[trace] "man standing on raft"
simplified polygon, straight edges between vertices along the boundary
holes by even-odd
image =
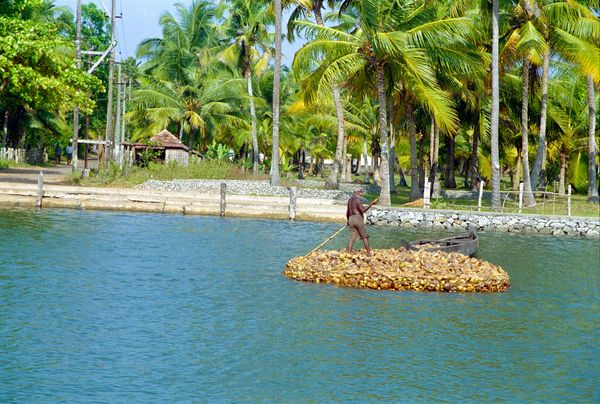
[[[347,252],[351,252],[354,244],[359,238],[363,240],[368,256],[371,256],[371,251],[364,222],[364,213],[372,206],[378,202],[379,198],[376,198],[365,208],[359,200],[363,193],[363,189],[357,189],[348,201],[346,214],[347,220],[347,224],[350,230],[350,237]]]

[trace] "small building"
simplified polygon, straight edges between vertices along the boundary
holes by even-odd
[[[185,145],[174,135],[165,129],[151,138],[149,144],[137,143],[128,143],[124,144],[125,150],[130,156],[132,164],[143,164],[143,155],[145,152],[152,151],[155,153],[155,160],[167,163],[174,161],[181,165],[187,166],[189,161],[190,149]]]

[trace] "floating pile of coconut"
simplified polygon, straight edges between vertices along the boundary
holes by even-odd
[[[414,252],[402,248],[398,249],[373,250],[370,258],[362,251],[349,253],[336,251],[318,251],[307,256],[296,257],[288,262],[283,275],[296,280],[320,283],[329,283],[348,287],[377,289],[452,292],[491,292],[506,291],[510,286],[509,276],[502,268],[485,261],[456,253],[431,252],[421,251]]]

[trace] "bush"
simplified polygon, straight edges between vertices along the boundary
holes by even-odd
[[[9,168],[11,164],[10,163],[8,160],[0,159],[0,169],[5,169]]]

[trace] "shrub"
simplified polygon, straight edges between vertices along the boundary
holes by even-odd
[[[235,164],[226,160],[202,160],[195,158],[191,158],[188,166],[179,165],[175,162],[165,164],[154,162],[149,162],[147,167],[140,167],[136,166],[126,169],[120,169],[119,166],[113,163],[106,172],[100,173],[95,176],[79,180],[74,178],[67,178],[70,183],[80,183],[83,185],[128,186],[133,186],[144,183],[149,180],[161,180],[165,181],[177,179],[258,179],[267,180],[269,176],[262,174],[257,176],[253,176],[251,170],[244,170],[243,166]]]

